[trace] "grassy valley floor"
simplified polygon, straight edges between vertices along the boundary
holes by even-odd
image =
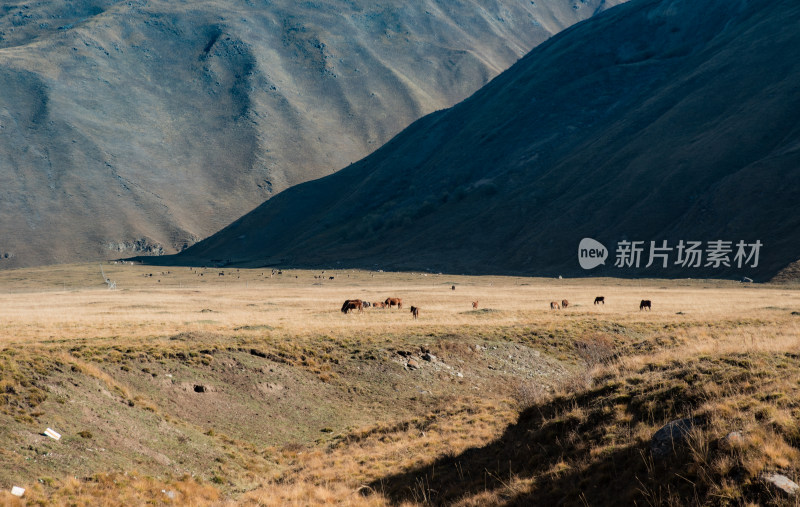
[[[162,268],[105,263],[101,268],[117,289],[109,291],[97,264],[0,271],[0,503],[12,505],[315,505],[521,505],[562,503],[568,505],[726,505],[795,503],[794,497],[769,484],[767,475],[778,473],[796,481],[800,462],[800,297],[799,287],[700,280],[535,279],[516,277],[472,277],[418,273]],[[382,300],[400,296],[405,307],[342,314],[344,299]],[[685,421],[663,453],[650,440],[666,423]],[[42,434],[48,426],[63,435],[58,442]],[[653,311],[638,311],[642,298],[653,301]],[[566,309],[550,310],[550,301],[570,301]],[[27,489],[22,499],[10,495],[12,485]],[[408,310],[412,304],[422,309],[416,321]],[[595,296],[605,296],[605,305],[593,305]]]

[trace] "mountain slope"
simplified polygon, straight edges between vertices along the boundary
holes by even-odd
[[[111,257],[133,252],[174,252],[215,231],[288,186],[328,174],[368,154],[415,119],[463,99],[553,33],[623,0],[552,0],[535,2],[515,0],[438,2],[434,0],[413,3],[322,0],[312,2],[216,0],[20,0],[0,8],[0,268]]]
[[[512,272],[542,275],[597,274],[616,276],[749,276],[764,280],[800,256],[798,240],[800,185],[800,30],[786,19],[798,19],[800,8],[794,1],[747,2],[668,0],[634,0],[567,30],[537,48],[466,101],[418,121],[368,158],[334,175],[290,189],[178,257],[177,262],[207,263],[212,258],[252,264],[338,265],[476,272]],[[658,261],[649,268],[646,248],[639,269],[614,267],[616,247],[622,240],[666,243],[672,248],[666,269]],[[591,272],[580,269],[577,257],[578,244],[583,237],[598,239],[609,249],[609,260]],[[701,241],[706,255],[699,267],[676,266],[678,241]],[[706,266],[708,241],[732,241],[731,266]],[[739,269],[733,259],[738,241],[763,243],[757,267],[753,258]]]

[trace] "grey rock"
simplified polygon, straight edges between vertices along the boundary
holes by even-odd
[[[742,446],[744,442],[743,435],[740,431],[732,431],[719,441],[720,448],[727,449],[737,448]]]
[[[688,434],[694,426],[695,422],[693,418],[686,418],[684,419],[674,420],[669,422],[656,432],[651,439],[651,452],[655,458],[665,458],[674,452],[675,448],[682,444]]]

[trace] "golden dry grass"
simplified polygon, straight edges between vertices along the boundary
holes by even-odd
[[[552,414],[540,422],[549,428],[572,428],[559,435],[564,457],[541,470],[488,468],[484,480],[497,486],[447,499],[461,505],[489,505],[542,492],[573,474],[598,474],[594,467],[632,442],[643,446],[665,417],[690,409],[705,416],[706,428],[692,438],[692,473],[704,475],[707,490],[734,497],[742,491],[730,485],[726,474],[745,469],[753,477],[766,468],[791,468],[797,459],[800,436],[794,410],[782,400],[793,397],[800,372],[773,358],[800,350],[800,292],[795,287],[700,280],[533,279],[517,277],[474,277],[413,273],[377,273],[339,270],[327,272],[217,269],[160,268],[104,264],[106,275],[117,283],[117,290],[107,290],[96,265],[61,266],[0,272],[0,350],[5,354],[2,384],[8,413],[24,423],[37,420],[36,407],[47,394],[24,378],[31,370],[42,376],[63,365],[97,381],[105,390],[180,427],[195,428],[171,413],[169,408],[117,376],[106,365],[143,353],[169,359],[158,354],[178,349],[200,364],[214,364],[208,350],[233,346],[279,356],[291,366],[311,371],[323,381],[349,385],[348,370],[338,366],[355,346],[375,351],[427,340],[459,358],[476,342],[518,344],[554,356],[574,374],[537,385],[520,376],[518,383],[477,396],[474,391],[457,391],[419,411],[389,412],[382,421],[323,440],[261,452],[249,443],[207,433],[221,446],[240,446],[227,465],[220,467],[225,479],[196,482],[177,477],[149,483],[126,481],[109,488],[104,475],[89,482],[57,478],[52,486],[31,488],[29,500],[80,505],[98,502],[114,505],[113,488],[135,503],[164,500],[160,491],[185,487],[184,501],[197,504],[296,505],[374,505],[436,501],[437,489],[424,472],[438,461],[501,441],[521,409],[510,397]],[[382,300],[390,296],[402,297],[406,308],[343,315],[339,309],[344,299]],[[733,453],[716,453],[716,441],[734,428],[746,432],[744,447]],[[600,442],[574,429],[598,418],[610,421]],[[740,355],[752,358],[758,376],[743,376],[727,362]],[[675,500],[651,483],[638,489],[648,499]],[[689,388],[679,382],[695,369],[713,369]],[[754,393],[767,378],[775,397],[760,400]],[[416,469],[421,473],[399,497],[395,489]],[[550,311],[549,302],[566,299],[572,304],[566,310]],[[640,299],[653,300],[652,312],[638,311]],[[412,304],[422,309],[419,320],[413,320],[407,309]],[[598,294],[606,297],[606,305],[591,304]],[[613,396],[596,388],[605,384],[617,393]],[[677,388],[668,398],[657,393]]]
[[[722,281],[682,281],[594,279],[557,280],[514,277],[474,277],[413,273],[374,273],[352,270],[317,272],[288,270],[270,277],[271,269],[255,270],[164,268],[123,265],[103,265],[107,277],[117,282],[117,291],[106,290],[97,265],[78,265],[0,272],[0,344],[117,338],[129,339],[163,337],[189,331],[219,333],[258,331],[260,326],[269,326],[293,335],[362,331],[376,334],[435,326],[491,328],[518,324],[555,325],[575,319],[600,318],[622,323],[692,323],[749,318],[768,318],[779,312],[800,311],[800,292],[784,286],[762,287]],[[343,299],[355,298],[379,302],[390,296],[402,297],[405,303],[404,311],[369,309],[362,314],[343,316],[339,310]],[[549,301],[570,300],[571,307],[557,312],[549,311]],[[406,309],[412,304],[421,308],[420,320],[413,321]],[[639,312],[640,299],[652,299],[653,312]],[[595,295],[605,295],[607,305],[592,305]],[[479,300],[479,311],[472,311],[471,302]]]

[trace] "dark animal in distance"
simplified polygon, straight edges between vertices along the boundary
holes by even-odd
[[[363,308],[367,308],[371,306],[371,303],[367,301],[364,301],[362,302]]]
[[[594,303],[596,305],[601,303],[604,304],[604,300],[605,298],[603,296],[599,296],[595,298]]]
[[[418,317],[419,311],[419,307],[414,306],[410,306],[410,311],[414,319],[417,319]]]
[[[357,300],[346,300],[343,304],[341,309],[342,313],[346,314],[352,310],[358,310],[359,312],[363,312],[363,304],[361,300],[355,299]]]
[[[562,308],[566,308],[570,305],[569,304],[568,300],[564,299],[563,301],[562,299],[561,306]]]
[[[550,306],[551,310],[560,309],[559,303],[555,301],[554,301],[550,303]]]
[[[391,309],[395,305],[399,308],[397,309],[402,309],[402,299],[400,298],[387,298],[384,303]]]
[[[639,310],[647,309],[649,312],[651,309],[651,301],[649,300],[641,300]]]
[[[478,307],[478,301],[473,301],[472,303],[472,307],[473,309],[477,309]]]
[[[451,287],[451,291],[452,289],[454,292],[455,289],[455,285],[452,285]]]

